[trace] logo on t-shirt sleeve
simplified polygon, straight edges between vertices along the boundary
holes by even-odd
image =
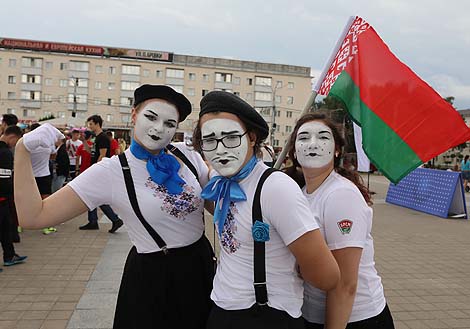
[[[343,219],[337,223],[340,231],[343,235],[345,234],[349,234],[351,231],[353,223],[352,221],[347,219]]]

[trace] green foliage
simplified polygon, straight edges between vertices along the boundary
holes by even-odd
[[[52,114],[49,115],[47,115],[38,119],[38,121],[43,121],[53,119],[56,117]]]

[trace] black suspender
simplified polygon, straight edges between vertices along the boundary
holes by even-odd
[[[119,157],[124,177],[126,188],[130,202],[135,213],[139,220],[154,240],[160,249],[166,254],[168,253],[167,244],[162,238],[154,229],[145,219],[142,214],[139,207],[138,203],[131,173],[125,153],[121,153]],[[186,156],[177,148],[170,144],[165,148],[171,152],[183,162],[190,170],[193,173],[199,183],[199,177],[196,169]]]
[[[266,281],[265,249],[265,242],[260,242],[254,241],[254,286],[256,303],[261,306],[267,304],[268,300]],[[277,170],[272,168],[269,168],[264,171],[258,182],[254,197],[252,209],[252,222],[254,226],[256,220],[263,222],[260,200],[262,187],[267,177]]]
[[[161,237],[145,219],[142,214],[139,207],[136,196],[135,188],[133,182],[130,170],[125,153],[120,153],[119,157],[124,177],[126,187],[129,199],[133,209],[136,215],[142,224],[155,241],[159,248],[166,254],[168,252],[166,243]]]

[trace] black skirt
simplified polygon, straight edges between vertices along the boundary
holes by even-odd
[[[152,328],[177,329],[181,328],[190,329],[198,329],[205,328],[207,320],[212,304],[210,297],[214,273],[214,269],[212,249],[207,238],[204,236],[192,245],[176,249],[171,249],[167,255],[160,252],[145,254],[139,254],[133,246],[130,251],[125,266],[118,297],[113,328],[118,329],[141,329]]]

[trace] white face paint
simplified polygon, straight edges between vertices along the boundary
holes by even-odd
[[[176,131],[178,120],[178,112],[175,106],[164,101],[156,100],[149,103],[137,113],[134,131],[135,137],[140,144],[151,151],[161,150],[162,149],[169,144]]]
[[[318,121],[310,121],[301,126],[297,133],[295,144],[296,156],[299,163],[302,167],[311,168],[320,168],[326,166],[333,160],[335,149],[335,141],[331,129],[323,123]]]
[[[213,139],[219,139],[218,144],[216,149],[212,151],[203,151],[205,157],[208,159],[215,170],[222,175],[227,177],[236,174],[242,167],[246,159],[248,151],[249,143],[247,134],[241,137],[241,143],[238,147],[228,148],[219,140],[222,138],[227,137],[224,141],[227,146],[230,142],[229,139],[237,142],[237,138],[233,137],[231,138],[226,136],[243,135],[245,132],[241,125],[236,121],[229,119],[216,118],[204,122],[201,127],[202,138],[203,142],[216,143],[218,142]]]

